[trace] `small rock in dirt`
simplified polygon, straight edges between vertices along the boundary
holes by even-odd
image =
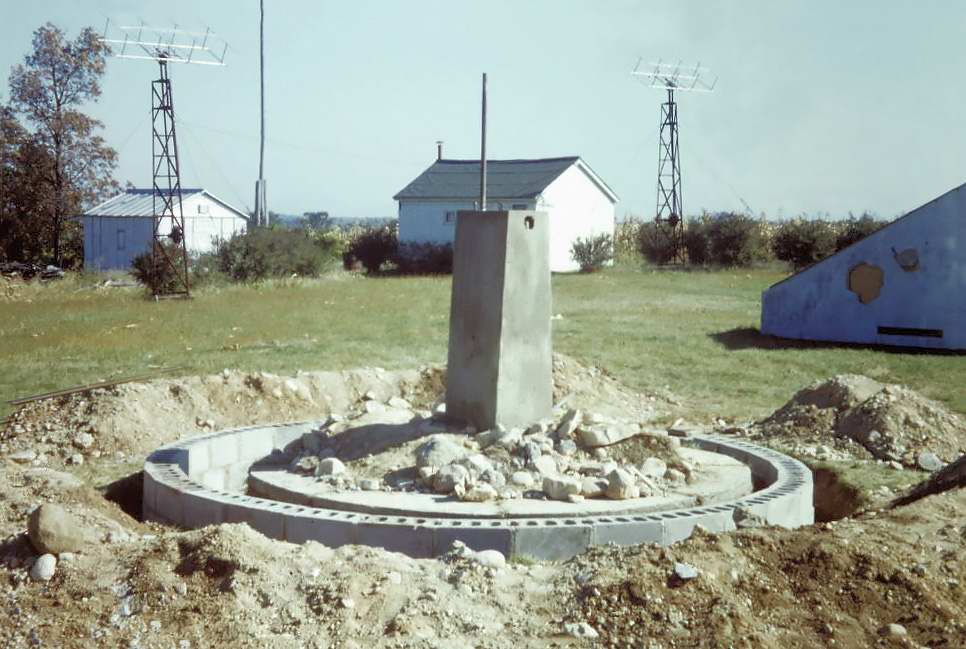
[[[458,460],[467,455],[467,449],[460,445],[444,437],[433,437],[418,447],[415,452],[417,467],[432,466],[442,467]]]
[[[908,635],[905,627],[896,623],[892,623],[879,628],[879,634],[883,636],[896,637]]]
[[[74,446],[81,449],[86,449],[92,446],[94,442],[94,437],[89,433],[82,433],[74,437],[73,442]]]
[[[41,553],[58,554],[64,552],[75,552],[80,550],[91,541],[93,536],[91,532],[83,523],[60,506],[52,503],[47,503],[36,508],[30,515],[28,519],[28,536],[35,549]]]
[[[930,451],[922,451],[917,458],[917,465],[922,469],[929,472],[936,472],[943,468],[945,464],[940,458]]]
[[[84,462],[84,458],[82,454],[78,453],[74,453],[69,456],[66,461],[67,464],[78,466],[82,465]]]
[[[564,625],[564,630],[567,635],[572,637],[594,639],[599,637],[598,633],[592,626],[585,622],[581,622],[579,623],[568,623]]]
[[[542,485],[544,493],[550,498],[554,500],[566,501],[570,495],[579,495],[581,492],[581,481],[575,478],[563,477],[545,476]]]
[[[316,476],[336,476],[344,474],[346,471],[346,465],[337,458],[332,457],[321,460],[318,464],[316,471]]]
[[[37,457],[37,453],[32,450],[25,450],[16,452],[8,456],[13,462],[21,464],[26,464],[34,461]]]
[[[635,479],[626,471],[622,469],[615,469],[607,475],[608,486],[606,492],[607,497],[613,499],[628,499],[637,498],[640,492]]]
[[[673,569],[673,573],[676,578],[681,581],[688,581],[697,578],[699,574],[698,570],[693,566],[686,563],[676,562]]]
[[[632,437],[640,432],[639,424],[625,423],[616,423],[605,425],[589,426],[580,429],[580,444],[586,448],[594,448],[602,446],[608,446]]]
[[[52,554],[46,553],[37,558],[30,570],[30,577],[36,581],[48,581],[55,575],[57,560]]]

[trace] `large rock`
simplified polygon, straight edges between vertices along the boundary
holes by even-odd
[[[607,475],[608,486],[606,492],[608,498],[619,500],[637,498],[640,492],[635,479],[630,473],[622,469],[615,469]]]
[[[577,479],[563,476],[546,476],[543,481],[543,492],[550,498],[554,500],[567,501],[571,495],[579,495],[581,492],[581,481]]]
[[[930,472],[935,472],[941,470],[946,464],[935,454],[929,451],[922,451],[917,458],[917,465],[923,470]]]
[[[465,447],[454,442],[447,438],[435,436],[420,446],[415,451],[417,467],[432,466],[443,467],[461,459],[469,453]]]
[[[316,470],[316,476],[338,476],[344,474],[346,471],[346,465],[337,458],[331,457],[333,458],[327,458],[320,461]]]
[[[28,536],[35,549],[42,554],[59,554],[65,552],[76,552],[81,550],[95,539],[95,534],[79,520],[57,504],[43,504],[35,509],[28,518]]]
[[[540,476],[552,476],[558,474],[558,468],[555,460],[548,455],[543,455],[532,462],[532,467]]]
[[[593,448],[611,445],[639,434],[640,430],[639,424],[626,422],[601,424],[582,427],[579,432],[580,444],[586,448]]]
[[[587,498],[594,498],[602,496],[605,494],[609,484],[608,480],[596,477],[586,477],[581,482],[581,495]]]
[[[484,502],[496,499],[498,494],[494,487],[487,483],[477,483],[463,493],[460,499],[467,502]]]

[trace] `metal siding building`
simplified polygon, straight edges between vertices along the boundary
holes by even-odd
[[[763,333],[792,339],[966,350],[966,184],[916,209],[855,244],[768,288],[762,295],[761,329]]]
[[[150,250],[153,233],[153,191],[149,189],[131,189],[100,204],[79,217],[83,221],[84,235],[84,267],[96,270],[128,269],[135,257]],[[245,214],[203,189],[183,189],[182,202],[185,225],[185,241],[188,252],[195,254],[212,251],[214,241],[246,230],[249,221]],[[160,232],[167,234],[171,229],[170,219],[161,219]]]
[[[586,238],[604,233],[613,235],[617,196],[578,156],[561,158],[522,160],[487,160],[487,208],[492,210],[531,209],[547,212],[550,219],[550,265],[553,272],[576,271],[578,266],[571,257],[570,248],[576,238]],[[436,162],[393,197],[399,202],[399,243],[453,243],[456,212],[476,209],[479,198],[480,164],[478,160],[442,160]]]

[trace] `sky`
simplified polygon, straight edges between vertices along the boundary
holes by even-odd
[[[444,140],[444,158],[478,159],[480,142],[480,76],[488,73],[488,159],[581,156],[620,196],[616,215],[654,216],[661,93],[629,74],[638,60],[703,63],[718,80],[713,93],[678,93],[685,213],[750,209],[773,218],[871,211],[883,218],[895,217],[966,181],[966,46],[966,4],[959,0],[802,0],[685,0],[657,2],[646,0],[266,0],[266,174],[270,210],[287,214],[321,210],[343,217],[385,217],[398,212],[392,196],[435,160],[437,140]],[[258,0],[38,0],[32,3],[4,0],[0,30],[0,101],[6,101],[9,72],[30,51],[32,31],[49,20],[73,37],[86,25],[103,31],[105,22],[203,30],[208,26],[229,43],[225,67],[170,65],[184,186],[201,186],[238,207],[251,208],[258,171]],[[151,186],[150,81],[158,76],[155,62],[110,59],[99,101],[84,109],[103,122],[106,141],[119,151],[118,181]]]

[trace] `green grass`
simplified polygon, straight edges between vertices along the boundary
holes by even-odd
[[[340,369],[364,365],[399,368],[446,360],[450,282],[449,277],[372,278],[338,273],[319,280],[300,280],[202,290],[190,301],[149,301],[136,289],[93,289],[91,277],[78,277],[45,286],[24,286],[19,299],[0,302],[0,401],[115,377],[144,373],[160,366],[188,366],[183,374],[208,373],[230,368],[288,373],[298,370]],[[760,417],[783,403],[794,391],[813,380],[845,372],[863,373],[882,381],[904,383],[960,412],[966,412],[966,364],[961,356],[781,342],[757,334],[761,291],[784,274],[773,270],[698,272],[675,272],[622,266],[596,274],[554,276],[554,312],[564,316],[554,322],[554,349],[609,369],[618,379],[635,388],[668,388],[693,410],[694,419]],[[12,410],[2,404],[0,418]]]

